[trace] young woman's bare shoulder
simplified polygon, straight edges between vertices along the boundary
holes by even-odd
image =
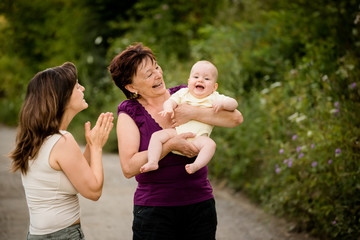
[[[66,146],[70,147],[76,145],[74,146],[78,146],[78,145],[75,139],[71,133],[70,132],[66,132],[68,133],[62,134],[62,135],[56,144],[56,145],[61,146]]]
[[[71,160],[74,157],[79,157],[81,154],[81,150],[78,145],[71,133],[64,133],[56,143],[51,151],[50,157],[49,159],[49,163],[52,168],[56,170],[62,170],[61,164],[65,161]]]
[[[55,145],[52,151],[54,153],[54,157],[58,160],[65,157],[65,155],[68,159],[69,157],[77,154],[81,154],[81,150],[78,144],[75,139],[71,133],[64,133]]]

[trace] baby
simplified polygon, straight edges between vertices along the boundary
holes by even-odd
[[[219,94],[216,90],[218,86],[217,82],[218,72],[216,67],[210,61],[198,61],[192,67],[188,81],[188,87],[181,89],[172,95],[164,104],[163,109],[160,113],[163,117],[170,113],[172,118],[174,115],[174,110],[179,104],[186,103],[194,106],[205,107],[212,107],[215,112],[222,110],[233,111],[237,108],[238,104],[235,99]],[[148,151],[148,163],[144,164],[140,169],[142,173],[158,169],[158,163],[162,150],[162,145],[171,138],[177,134],[192,132],[196,134],[196,138],[188,138],[199,150],[199,153],[194,162],[185,166],[186,171],[190,174],[192,174],[208,164],[215,152],[216,148],[216,143],[209,137],[212,130],[213,126],[193,120],[188,122],[175,128],[161,130],[153,134],[150,140]]]

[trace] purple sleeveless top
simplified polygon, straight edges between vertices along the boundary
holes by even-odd
[[[136,177],[138,184],[134,197],[134,204],[146,206],[180,206],[192,204],[207,200],[213,198],[212,188],[207,177],[208,170],[206,166],[193,174],[188,174],[185,169],[185,165],[194,161],[195,158],[190,158],[170,153],[159,162],[159,170],[138,174]],[[118,107],[118,115],[121,113],[126,113],[133,119],[140,131],[140,143],[139,152],[147,150],[152,133],[163,129],[158,124],[138,101],[134,99],[122,101]],[[171,94],[186,86],[183,85],[168,89]]]

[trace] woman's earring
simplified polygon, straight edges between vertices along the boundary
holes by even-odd
[[[138,95],[138,92],[137,91],[133,92],[137,95]]]

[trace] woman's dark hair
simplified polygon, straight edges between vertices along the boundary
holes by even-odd
[[[36,74],[30,82],[27,88],[26,96],[20,112],[19,123],[16,141],[16,147],[9,155],[12,160],[12,171],[14,172],[20,169],[23,174],[27,173],[29,161],[36,157],[40,148],[47,137],[54,134],[59,133],[60,126],[62,118],[73,91],[74,86],[77,82],[77,69],[73,63],[67,62],[60,66],[50,68]]]
[[[138,95],[127,90],[125,86],[132,83],[133,79],[137,72],[137,69],[144,59],[149,58],[152,62],[157,61],[151,49],[142,45],[141,43],[136,43],[136,44],[128,46],[125,50],[113,58],[108,68],[114,82],[116,86],[120,88],[128,99],[134,99],[139,97]]]

